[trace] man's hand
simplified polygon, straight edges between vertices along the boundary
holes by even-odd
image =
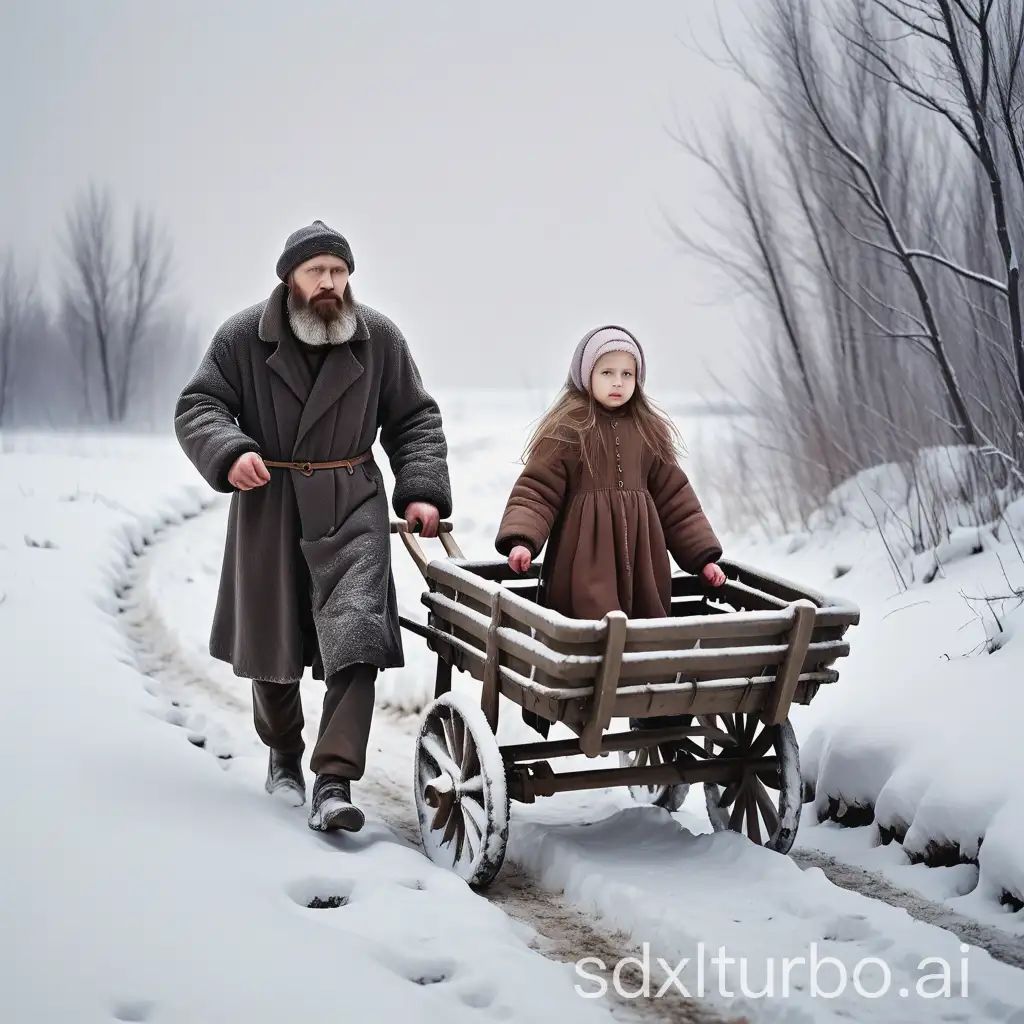
[[[522,573],[527,571],[531,565],[532,557],[530,550],[521,544],[513,547],[509,555],[508,562],[509,566],[517,573]]]
[[[717,564],[711,563],[703,568],[702,573],[703,578],[714,587],[719,587],[725,584],[726,580],[725,574]]]
[[[440,519],[439,510],[434,506],[425,502],[413,502],[406,507],[405,514],[406,523],[410,532],[414,531],[416,523],[421,524],[420,535],[425,538],[433,538],[437,536]]]
[[[228,473],[228,482],[237,489],[244,491],[262,486],[270,481],[270,473],[260,456],[254,452],[248,452],[239,457],[234,463]]]

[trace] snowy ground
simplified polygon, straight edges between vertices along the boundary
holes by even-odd
[[[147,552],[140,540],[208,497],[172,443],[144,442],[126,459],[1,456],[0,641],[13,655],[0,699],[12,734],[35,769],[5,791],[18,842],[2,847],[3,913],[11,941],[0,998],[4,1021],[286,1019],[318,1010],[342,982],[353,987],[359,1017],[396,1012],[421,1020],[483,1011],[504,1019],[608,1018],[606,1005],[576,993],[597,991],[596,983],[531,951],[545,942],[427,862],[411,844],[412,717],[383,712],[374,723],[367,780],[355,792],[371,816],[363,834],[329,842],[308,833],[302,812],[275,806],[262,792],[265,755],[252,731],[248,686],[205,654],[224,526],[222,501],[194,520],[167,530]],[[612,959],[634,949],[677,966],[679,982],[696,995],[702,960],[704,993],[714,1005],[764,1021],[1024,1020],[1024,974],[895,908],[836,887],[818,870],[761,850],[735,834],[711,834],[698,786],[678,814],[632,805],[626,792],[566,794],[528,806],[515,805],[506,876],[564,891],[558,930],[577,929],[554,956]],[[818,801],[832,794],[884,810],[886,786],[909,824],[948,834],[987,813],[979,869],[906,867],[906,845],[875,846],[872,831],[817,824],[808,804],[797,847],[862,864],[973,917],[1021,932],[1019,918],[997,902],[1024,860],[1007,827],[1014,749],[987,742],[1012,724],[1011,691],[997,660],[1013,656],[1013,642],[994,655],[960,659],[978,640],[960,629],[971,615],[958,590],[994,586],[988,552],[946,567],[946,576],[893,600],[894,577],[876,540],[848,525],[827,535],[729,553],[859,601],[865,615],[838,683],[795,717],[808,772],[819,766]],[[447,399],[458,540],[470,556],[492,557],[491,543],[530,415],[512,395]],[[407,638],[408,669],[383,676],[380,700],[396,710],[419,708],[432,687],[433,668],[418,638]],[[397,543],[394,568],[405,612],[421,619],[420,578]],[[514,707],[503,702],[500,740],[532,738]],[[692,447],[713,443],[717,422],[681,418]],[[498,884],[493,901],[538,926],[537,914]],[[971,772],[977,736],[995,754],[998,770]],[[315,730],[322,685],[310,680],[306,694],[307,732]],[[928,957],[943,958],[951,976],[949,996],[928,999],[941,965]],[[963,757],[924,761],[926,750],[958,738]],[[783,957],[819,960],[816,993],[808,964],[793,963],[784,992]],[[127,582],[122,620],[111,619],[113,588]],[[313,896],[349,898],[337,909],[307,909]],[[909,807],[905,795],[919,777],[929,782]],[[855,566],[840,581],[829,578],[839,562]],[[771,976],[775,992],[760,998],[741,998],[762,989]],[[718,974],[719,947],[735,961]]]
[[[0,912],[3,922],[0,1019],[8,1024],[56,1024],[60,1021],[259,1022],[329,1019],[428,1021],[609,1019],[607,1006],[580,1000],[571,966],[550,961],[529,947],[521,928],[376,820],[348,841],[317,837],[293,811],[268,800],[256,759],[210,757],[175,727],[184,714],[134,667],[132,645],[119,620],[115,589],[158,532],[199,511],[202,493],[169,444],[123,445],[119,457],[7,454],[0,456],[0,640],[5,656],[0,695],[0,719],[5,725],[4,843],[0,844]]]
[[[862,625],[851,631],[852,655],[840,665],[841,681],[794,714],[804,776],[816,786],[815,805],[805,807],[805,827],[822,817],[875,817],[862,828],[840,828],[831,821],[802,831],[799,842],[872,869],[961,913],[1024,936],[1024,800],[1019,783],[1024,775],[1024,747],[1019,740],[1024,711],[1024,644],[1013,635],[1020,618],[1021,599],[1005,597],[1024,585],[1021,543],[1024,509],[1018,502],[994,530],[963,530],[951,544],[916,557],[900,547],[907,515],[906,499],[890,473],[868,473],[840,495],[845,510],[837,525],[743,551],[744,559],[827,591],[839,590],[862,608]],[[891,565],[869,502],[884,524],[895,565]],[[880,846],[880,835],[895,835],[896,842]]]

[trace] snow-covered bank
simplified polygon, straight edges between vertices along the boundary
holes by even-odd
[[[0,1019],[15,1024],[124,1020],[277,1022],[321,1017],[327,1008],[361,1020],[476,1020],[481,1011],[505,1020],[609,1019],[607,1008],[579,1000],[571,967],[553,964],[530,950],[506,917],[370,816],[365,831],[352,838],[317,837],[306,828],[304,813],[270,801],[253,762],[243,772],[189,743],[177,710],[134,667],[114,595],[136,555],[168,524],[198,511],[209,495],[170,440],[109,444],[104,457],[0,454],[0,644],[5,656],[0,683],[0,718],[5,726],[4,842],[0,846],[0,911],[4,921]]]
[[[916,514],[894,472],[879,469],[844,487],[808,534],[733,548],[738,558],[855,601],[863,612],[860,626],[850,632],[851,654],[840,667],[840,683],[821,690],[810,707],[793,709],[805,780],[816,789],[797,841],[882,872],[894,882],[942,900],[958,911],[1024,934],[1021,906],[1024,897],[1024,748],[1019,739],[1024,717],[1024,648],[1014,629],[1021,620],[1021,599],[1011,594],[1024,585],[1021,539],[1024,505],[1011,506],[1003,521],[988,529],[960,529],[949,542],[916,556],[901,541]],[[835,822],[862,827],[840,829]]]

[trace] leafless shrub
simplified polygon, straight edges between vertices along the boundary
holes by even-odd
[[[0,270],[0,429],[5,424],[10,407],[17,366],[19,348],[23,345],[25,331],[33,298],[32,287],[20,281],[12,253],[8,253]]]
[[[726,116],[712,139],[677,126],[672,135],[712,172],[721,189],[726,215],[699,238],[675,228],[686,250],[712,263],[762,311],[762,329],[752,337],[751,418],[737,432],[732,465],[718,463],[719,485],[742,494],[734,518],[766,530],[766,515],[779,530],[805,527],[809,516],[839,511],[829,497],[842,482],[873,466],[898,465],[910,483],[904,542],[910,554],[942,542],[956,526],[990,523],[1024,486],[1024,347],[1022,343],[1017,235],[1024,205],[1024,147],[1021,137],[1024,0],[764,0],[750,25],[756,58],[743,55],[722,35],[723,63],[738,74],[757,104],[765,130],[753,140]],[[937,461],[920,455],[955,448],[960,451],[939,474]]]

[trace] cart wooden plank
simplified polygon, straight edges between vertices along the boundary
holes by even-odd
[[[788,651],[779,671],[769,699],[761,716],[765,724],[779,724],[787,718],[799,677],[809,655],[815,615],[815,607],[809,600],[799,600],[794,605],[795,622]],[[812,645],[819,648],[828,644]]]
[[[628,618],[622,611],[608,613],[606,646],[595,682],[590,716],[585,725],[580,740],[581,749],[589,756],[596,756],[601,751],[601,737],[611,720],[616,698],[616,692],[628,625]]]

